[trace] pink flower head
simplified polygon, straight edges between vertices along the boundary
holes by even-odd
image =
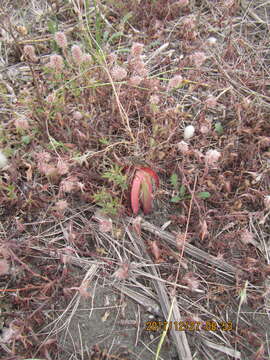
[[[133,57],[137,57],[141,56],[141,55],[143,51],[144,45],[140,43],[133,43],[132,45],[131,52],[131,56]]]
[[[9,267],[10,267],[8,262],[6,261],[8,260],[3,259],[1,260],[0,261],[0,275],[4,275],[8,273],[9,271]]]
[[[195,52],[191,57],[194,64],[197,68],[202,67],[200,66],[204,63],[207,58],[207,57],[204,52]]]
[[[129,79],[129,85],[133,86],[137,86],[142,82],[143,78],[137,75],[133,76]]]
[[[183,19],[182,23],[186,31],[190,31],[195,29],[196,25],[196,19],[194,15],[190,15],[188,16],[187,16]]]
[[[111,73],[112,79],[116,81],[120,81],[126,78],[127,74],[127,72],[124,68],[117,65],[116,65],[112,68]]]
[[[67,39],[65,34],[63,33],[65,32],[56,32],[55,35],[55,40],[58,46],[63,49],[67,48]]]
[[[58,200],[55,204],[55,209],[60,212],[64,212],[68,207],[69,204],[68,203],[66,200]]]
[[[183,282],[186,283],[190,290],[193,291],[198,289],[200,284],[199,280],[197,279],[195,274],[191,272],[187,272],[182,279]]]
[[[14,123],[16,128],[16,129],[20,129],[25,130],[29,129],[29,123],[26,117],[22,116],[17,118],[16,119]]]
[[[159,96],[155,94],[156,95],[152,95],[149,100],[150,104],[158,105],[160,101],[160,97]]]
[[[82,62],[87,63],[91,63],[92,61],[92,56],[90,54],[86,53],[84,53],[82,58]]]
[[[264,204],[267,210],[270,210],[270,195],[266,195],[268,196],[265,196],[264,200]]]
[[[215,108],[217,104],[217,100],[216,97],[212,96],[214,95],[209,95],[205,101],[205,104],[206,108]]]
[[[189,0],[178,0],[178,4],[180,7],[184,7],[188,5],[189,4]]]
[[[57,54],[54,54],[50,56],[50,61],[48,65],[50,67],[56,71],[57,72],[61,72],[61,71],[63,68],[64,64],[62,56]]]
[[[139,61],[134,62],[133,65],[134,72],[140,76],[141,76],[145,77],[148,73],[148,71],[145,66],[144,62],[140,59],[137,60]]]
[[[221,153],[219,151],[210,149],[212,150],[208,150],[205,155],[205,163],[209,166],[215,166],[221,156]]]
[[[74,61],[77,65],[80,65],[82,63],[83,59],[83,53],[80,47],[81,46],[75,45],[73,45],[71,49],[72,56]]]
[[[24,54],[28,60],[32,61],[33,62],[37,62],[38,60],[38,58],[35,53],[35,48],[31,45],[25,45],[23,49],[24,53]]]
[[[168,84],[167,91],[169,91],[181,85],[181,84],[183,80],[182,76],[180,75],[176,75],[171,79],[170,80]]]
[[[177,143],[177,147],[180,152],[184,154],[186,154],[189,150],[189,145],[184,141],[179,141],[181,142]]]
[[[67,162],[66,162],[61,159],[59,159],[56,167],[57,167],[58,174],[62,175],[67,174],[69,170],[69,166]]]
[[[254,242],[254,237],[253,235],[249,230],[245,229],[246,230],[242,230],[240,238],[243,243],[245,244],[249,244]]]
[[[74,111],[72,115],[73,115],[73,119],[78,121],[82,119],[83,117],[82,113],[79,111]]]

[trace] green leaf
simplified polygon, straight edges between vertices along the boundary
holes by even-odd
[[[201,199],[206,199],[210,198],[211,194],[208,192],[201,192],[197,194],[197,198],[198,197]]]
[[[123,170],[122,167],[121,167],[117,165],[113,165],[110,170],[106,171],[102,176],[103,178],[108,179],[108,180],[116,185],[120,186],[122,190],[126,190],[128,188],[127,179],[126,175],[123,175],[122,170]]]
[[[170,178],[170,181],[171,183],[174,187],[175,188],[179,187],[178,186],[178,177],[176,173],[173,173]]]
[[[183,185],[181,185],[179,189],[179,195],[180,197],[184,197],[184,196],[186,192],[186,187]]]
[[[123,32],[121,31],[114,33],[109,39],[108,41],[109,43],[113,42],[113,41],[118,39],[123,36]]]
[[[122,24],[125,24],[128,20],[132,18],[133,14],[132,12],[128,12],[128,13],[124,15],[121,21]]]
[[[58,31],[58,24],[56,18],[53,18],[49,19],[47,23],[48,29],[48,31],[52,34],[53,34]]]
[[[171,202],[176,203],[180,202],[181,200],[182,199],[178,196],[175,196],[171,198]]]
[[[27,145],[31,142],[32,139],[31,138],[29,135],[26,135],[22,137],[22,142]]]
[[[103,36],[103,43],[106,43],[109,37],[109,33],[106,29],[106,31],[104,31]]]
[[[216,131],[218,135],[222,135],[224,131],[222,124],[219,122],[218,121],[215,125],[215,131]]]
[[[109,140],[105,138],[100,138],[99,141],[101,144],[106,145],[110,144]]]

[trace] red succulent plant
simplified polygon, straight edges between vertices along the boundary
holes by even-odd
[[[153,203],[153,179],[157,188],[159,185],[159,180],[158,176],[155,171],[147,167],[143,167],[136,170],[132,185],[131,192],[131,206],[134,214],[137,215],[141,205],[143,209],[144,214],[147,214],[151,212]]]

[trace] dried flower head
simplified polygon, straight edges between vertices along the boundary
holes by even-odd
[[[108,218],[104,217],[100,217],[102,218],[99,218],[99,231],[105,233],[114,231],[113,230],[113,228],[112,219],[107,217]]]
[[[55,209],[60,212],[64,212],[68,207],[69,204],[68,203],[66,200],[58,200],[55,204]]]
[[[67,41],[67,40],[66,36],[64,32],[56,32],[55,35],[55,40],[58,46],[63,49],[66,49],[68,44]]]
[[[140,216],[136,216],[136,217],[132,222],[132,227],[135,233],[139,236],[141,236],[141,227],[142,217]]]
[[[29,60],[33,62],[37,62],[38,60],[38,58],[35,53],[35,48],[31,45],[25,45],[23,49],[25,57],[26,57],[28,61]]]
[[[145,84],[151,91],[152,92],[159,92],[160,90],[160,83],[159,79],[155,79],[153,78],[151,79],[147,79],[145,80]]]
[[[6,327],[3,328],[2,333],[1,340],[4,344],[8,344],[17,340],[21,339],[22,337],[23,328],[25,328],[16,320],[12,320],[10,323],[8,328]]]
[[[124,263],[113,273],[115,274],[111,275],[119,280],[124,280],[128,278],[129,276],[129,265],[128,263]]]
[[[132,76],[129,80],[129,82],[128,80],[129,85],[133,86],[137,86],[142,82],[143,78],[141,76],[135,75],[137,76]]]
[[[28,34],[28,31],[26,27],[21,25],[18,25],[16,28],[16,30],[20,35],[25,36]]]
[[[80,131],[77,127],[75,130],[75,131],[79,137],[79,138],[83,140],[87,140],[88,138],[85,132]]]
[[[111,73],[112,79],[116,81],[121,81],[126,78],[127,74],[127,72],[124,68],[117,65],[116,65],[112,68]]]
[[[51,93],[46,97],[46,101],[51,104],[55,101],[56,97],[56,94],[55,93]]]
[[[82,62],[85,63],[91,63],[92,61],[92,56],[90,54],[86,53],[84,53],[82,57]]]
[[[7,166],[8,162],[8,160],[4,153],[2,153],[1,149],[0,152],[0,169],[5,168]]]
[[[183,232],[178,232],[176,235],[176,239],[175,237],[176,242],[176,246],[180,253],[181,251],[182,253],[183,248],[188,241],[187,240],[187,235]]]
[[[191,272],[187,272],[182,279],[183,282],[186,283],[190,290],[193,291],[198,289],[200,284],[199,280],[197,279],[195,274]]]
[[[62,56],[57,54],[54,54],[50,56],[50,61],[48,65],[50,67],[56,71],[57,72],[61,72],[61,71],[63,68],[64,64]]]
[[[139,60],[133,63],[133,71],[140,76],[144,77],[147,76],[148,72],[148,71],[144,63],[140,58]]]
[[[181,7],[184,7],[188,5],[189,4],[189,0],[178,0],[177,5]]]
[[[185,127],[184,132],[184,139],[187,140],[193,137],[194,133],[195,133],[195,129],[193,125],[189,125]]]
[[[249,107],[251,103],[251,102],[250,98],[246,97],[244,97],[241,104],[244,110],[247,110]]]
[[[67,178],[62,180],[60,184],[60,192],[65,192],[70,193],[79,189],[83,190],[83,184],[78,181],[80,180],[76,177],[78,176],[70,176]]]
[[[201,66],[205,61],[207,58],[206,54],[203,52],[195,52],[191,57],[192,60],[194,64],[197,68],[201,67]]]
[[[150,104],[158,105],[160,101],[160,97],[157,95],[152,95],[149,100]]]
[[[254,238],[253,234],[248,230],[246,229],[242,231],[241,234],[240,238],[243,243],[245,244],[254,243]]]
[[[115,63],[117,59],[117,55],[116,54],[112,52],[113,53],[110,53],[107,57],[107,61],[109,66],[111,66]]]
[[[72,56],[74,61],[77,65],[80,65],[82,63],[83,59],[83,53],[80,47],[81,46],[75,45],[73,45],[71,49]]]
[[[189,145],[184,141],[179,141],[181,142],[177,143],[177,146],[178,150],[184,154],[186,154],[189,150]]]
[[[215,108],[217,104],[217,100],[216,97],[212,96],[214,95],[209,95],[205,101],[205,104],[206,108]]]
[[[200,230],[199,235],[202,241],[207,237],[209,233],[208,230],[208,226],[206,220],[204,219],[205,220],[200,220]]]
[[[51,154],[45,151],[40,151],[42,152],[36,153],[36,157],[39,163],[40,162],[46,162],[46,163],[50,161],[51,157]]]
[[[162,261],[161,254],[162,256],[162,252],[156,240],[150,242],[150,248],[151,252],[154,256],[156,262],[160,262]]]
[[[0,262],[0,276],[7,274],[9,271],[9,264],[5,259],[1,259]]]
[[[208,134],[210,132],[211,128],[211,124],[206,123],[202,123],[204,124],[201,124],[200,129],[200,133],[203,134]]]
[[[181,75],[176,75],[171,79],[170,79],[167,87],[167,91],[169,91],[175,88],[180,86],[182,83],[183,79]]]
[[[205,155],[205,163],[209,166],[215,166],[221,156],[221,153],[219,151],[210,149],[212,150],[208,150]]]
[[[270,210],[270,195],[268,195],[264,197],[264,204],[267,210]]]
[[[196,26],[196,19],[194,15],[190,15],[188,16],[187,16],[183,19],[182,24],[183,25],[185,30],[188,31],[194,30]]]
[[[61,249],[57,249],[59,250],[57,252],[61,262],[65,265],[71,263],[72,257],[76,251],[75,249],[69,246],[65,247]]]
[[[10,258],[10,253],[9,249],[7,245],[4,245],[0,246],[0,253],[2,256],[3,257],[6,259]]]
[[[38,163],[38,169],[40,172],[41,173],[48,177],[52,177],[56,175],[57,175],[58,172],[56,167],[50,164],[46,163]]]
[[[224,8],[230,8],[234,6],[235,2],[235,0],[224,0],[222,6],[223,4]]]
[[[134,57],[140,57],[143,51],[144,45],[140,43],[133,43],[131,49],[131,56]]]
[[[92,296],[90,292],[88,291],[89,287],[89,281],[87,280],[83,280],[80,286],[78,287],[72,287],[69,289],[73,290],[77,290],[79,292],[80,296],[82,296],[84,298],[88,298]]]
[[[29,128],[29,123],[26,117],[22,116],[18,117],[17,117],[14,122],[16,129],[21,130],[19,129],[24,130],[30,129]]]
[[[72,115],[74,120],[77,120],[78,121],[82,119],[83,117],[82,113],[79,111],[74,111]]]
[[[57,170],[59,175],[63,175],[68,173],[69,171],[69,164],[61,159],[59,159],[57,163]]]

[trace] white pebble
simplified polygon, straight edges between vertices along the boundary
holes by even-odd
[[[190,125],[188,125],[184,130],[184,139],[187,140],[193,137],[193,136],[195,132],[195,130],[194,126]]]
[[[1,150],[0,151],[0,169],[4,168],[7,164],[8,162],[8,161],[7,157],[3,154]]]

